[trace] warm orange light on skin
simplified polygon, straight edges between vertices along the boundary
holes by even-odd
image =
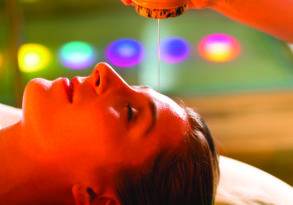
[[[83,78],[77,77],[72,80],[73,90],[72,103],[69,96],[69,79],[61,78],[54,81],[48,81],[40,79],[32,80],[27,86],[25,91],[23,105],[25,133],[29,136],[32,146],[28,152],[42,162],[51,162],[63,167],[82,167],[87,170],[91,170],[95,167],[107,167],[115,170],[120,166],[138,166],[144,162],[164,147],[176,145],[182,138],[187,128],[187,122],[185,111],[173,101],[149,88],[131,87],[107,64],[99,64],[90,76]],[[153,130],[144,135],[152,122],[153,117],[149,104],[154,104],[156,108],[156,121]],[[128,123],[128,104],[133,108],[133,119]]]
[[[0,130],[1,143],[5,138],[5,146],[0,143],[1,153],[11,153],[12,149],[14,154],[1,155],[0,160],[9,161],[9,166],[1,165],[0,176],[6,179],[3,190],[11,190],[8,195],[3,195],[0,188],[0,201],[6,204],[74,204],[73,199],[78,200],[78,185],[91,186],[97,194],[102,192],[108,196],[114,193],[113,181],[118,171],[125,167],[136,167],[143,170],[147,166],[146,162],[151,159],[161,150],[167,147],[172,149],[183,139],[188,127],[187,117],[184,109],[169,98],[160,94],[149,88],[137,86],[129,86],[109,65],[102,63],[97,65],[90,76],[73,78],[71,82],[65,78],[60,78],[53,81],[49,81],[42,79],[35,79],[29,82],[25,89],[23,104],[23,118],[19,123],[10,128],[11,132]],[[10,187],[18,187],[15,191]],[[74,198],[71,193],[71,188],[73,192]]]

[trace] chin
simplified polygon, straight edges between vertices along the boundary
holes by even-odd
[[[28,82],[25,88],[23,98],[23,104],[26,104],[26,102],[30,102],[34,100],[35,99],[37,99],[46,94],[51,87],[52,86],[52,82],[41,78],[36,78]]]
[[[51,82],[47,80],[39,78],[32,79],[34,80],[29,81],[25,88],[23,96],[22,107],[24,115],[25,118],[27,114],[31,115],[36,112],[37,112],[37,110],[41,109],[46,102],[46,96],[48,96],[48,91],[51,86]]]

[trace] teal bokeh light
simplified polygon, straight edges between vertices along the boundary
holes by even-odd
[[[64,45],[60,50],[59,56],[62,63],[64,67],[69,68],[75,70],[80,70],[84,69],[89,68],[96,62],[96,59],[97,55],[95,49],[89,44],[85,42],[79,41],[72,41],[74,42],[69,42]]]

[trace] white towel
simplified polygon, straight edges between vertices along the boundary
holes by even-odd
[[[13,124],[17,122],[21,119],[21,110],[13,107],[1,104],[0,105],[0,129],[8,126]]]

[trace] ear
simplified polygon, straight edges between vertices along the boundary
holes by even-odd
[[[72,187],[72,192],[74,199],[76,205],[120,205],[118,199],[114,193],[111,189],[104,190],[103,192],[99,193],[97,192],[92,188],[91,187],[78,184],[77,184]]]

